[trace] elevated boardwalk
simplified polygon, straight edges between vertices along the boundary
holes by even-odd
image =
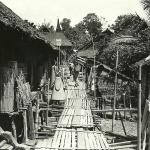
[[[39,149],[46,150],[51,149],[56,150],[54,149],[61,150],[59,149],[70,150],[76,150],[80,149],[80,150],[84,149],[84,150],[88,149],[97,150],[99,149],[104,150],[108,150],[109,146],[102,132],[98,132],[94,130],[94,123],[93,118],[90,107],[90,102],[87,97],[86,93],[85,84],[81,82],[80,81],[79,86],[75,87],[71,85],[69,85],[67,91],[66,90],[67,97],[64,108],[62,114],[59,119],[54,137],[51,139],[52,138],[42,140],[38,142],[34,149]]]

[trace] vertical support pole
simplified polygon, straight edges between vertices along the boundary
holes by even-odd
[[[61,60],[60,56],[61,58],[60,47],[59,45],[59,65],[58,65],[60,69]]]
[[[115,110],[116,106],[117,92],[117,70],[119,58],[118,57],[118,50],[117,48],[117,53],[116,58],[117,56],[116,61],[116,68],[115,81],[114,93],[114,97],[113,108],[113,112],[112,125],[112,133],[114,131],[114,127],[115,117]]]
[[[92,65],[94,65],[93,69],[94,77],[94,99],[95,103],[97,101],[99,100],[95,97],[97,96],[96,93],[96,85],[95,87],[96,81],[96,77],[95,64],[95,47],[93,37],[91,34],[91,38],[93,46],[94,60],[94,64]],[[97,102],[97,103],[98,103],[99,102]]]
[[[33,88],[34,82],[34,64],[31,64],[31,85]]]
[[[49,92],[50,87],[49,89],[50,82],[50,78],[48,78],[48,91],[47,104],[46,117],[46,125],[48,125],[48,115],[49,109],[48,111],[50,99]]]
[[[26,110],[28,109],[23,109],[23,118],[24,132],[24,138],[23,139],[24,143],[26,143],[28,139],[27,128],[27,115]]]
[[[38,134],[39,122],[39,104],[40,94],[36,102],[36,107],[35,120],[35,138],[38,138]]]
[[[28,113],[26,114],[28,114],[29,128],[29,136],[31,140],[34,140],[35,138],[34,123],[34,121],[32,108],[32,104],[30,103],[28,106]]]
[[[14,120],[14,116],[12,114],[11,118],[11,122],[13,133],[14,138],[17,140],[16,128]]]
[[[124,107],[126,110],[126,104],[125,93],[123,93],[123,99]],[[126,111],[124,111],[124,118],[126,121]]]
[[[138,104],[138,126],[137,131],[138,129],[137,133],[138,137],[137,135],[138,140],[137,138],[138,144],[138,150],[141,150],[141,80],[142,70],[142,66],[140,63],[139,68],[139,91]]]

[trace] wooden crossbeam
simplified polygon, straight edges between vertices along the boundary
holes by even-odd
[[[115,109],[115,112],[126,111],[138,111],[138,109],[132,108],[128,109]],[[113,109],[107,109],[103,110],[92,110],[93,113],[106,112],[113,112]]]

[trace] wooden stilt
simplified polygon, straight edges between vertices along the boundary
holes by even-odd
[[[32,108],[32,104],[29,104],[28,109],[28,113],[29,127],[29,136],[31,140],[35,139],[34,126],[34,121]]]
[[[118,49],[117,51],[117,55],[116,58],[117,56],[116,61],[116,69],[115,82],[114,92],[114,96],[113,109],[113,113],[112,126],[112,133],[114,129],[115,115],[116,102],[117,96],[117,74],[118,60]]]
[[[16,128],[13,116],[12,117],[12,122],[11,122],[13,134],[14,138],[17,139]]]
[[[37,99],[36,108],[35,121],[35,133],[39,132],[38,131],[39,123],[39,99]],[[35,135],[37,139],[38,135],[38,134]]]
[[[126,105],[125,96],[125,92],[123,95],[123,101],[124,107],[126,110]],[[126,111],[124,111],[124,119],[126,119]]]
[[[140,63],[139,68],[139,92],[138,105],[138,126],[137,130],[138,136],[137,135],[138,141],[138,150],[141,150],[141,91],[142,93],[141,88],[141,78],[142,70],[142,66]]]
[[[125,135],[127,135],[125,127],[123,121],[123,119],[120,112],[119,111],[119,115],[122,125]]]
[[[24,133],[23,142],[26,143],[28,139],[27,128],[27,118],[26,109],[23,109],[23,121],[24,129]]]

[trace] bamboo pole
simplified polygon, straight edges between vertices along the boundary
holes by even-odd
[[[30,103],[28,106],[27,115],[28,113],[28,119],[29,133],[30,139],[33,140],[35,139],[35,135],[34,126],[34,121],[32,108],[32,104]]]
[[[23,142],[26,143],[28,139],[28,136],[27,129],[28,131],[27,126],[27,115],[26,110],[28,109],[24,109],[23,112],[23,119],[24,129],[24,133]]]
[[[114,96],[113,110],[113,114],[112,125],[112,133],[114,130],[115,116],[116,100],[117,96],[117,70],[119,58],[118,57],[118,48],[117,50],[117,54],[116,58],[117,56],[116,61],[116,69],[115,82]]]
[[[111,109],[99,110],[92,110],[93,113],[104,112],[111,112],[116,111],[114,112],[127,111],[138,111],[138,109],[132,108],[130,109],[114,109],[116,110]]]
[[[119,110],[119,115],[122,125],[125,135],[127,135],[124,123],[120,112]]]
[[[141,78],[142,70],[142,66],[140,63],[139,68],[139,92],[138,105],[138,126],[137,131],[138,137],[137,135],[138,140],[137,138],[138,142],[138,150],[141,150]]]
[[[123,100],[125,110],[126,108],[126,104],[125,93],[123,95]],[[126,119],[126,111],[124,111],[124,119]]]
[[[49,92],[49,90],[50,78],[48,80],[48,91],[47,104],[46,117],[46,125],[48,125],[48,115],[49,109],[48,111],[50,99]]]

